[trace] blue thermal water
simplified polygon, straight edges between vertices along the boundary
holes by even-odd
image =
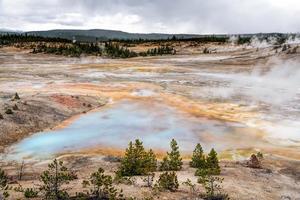
[[[92,112],[81,116],[66,127],[58,130],[41,132],[33,135],[12,146],[8,155],[15,158],[38,157],[47,157],[59,153],[77,151],[83,149],[99,147],[121,148],[125,148],[130,140],[141,139],[146,147],[156,149],[165,150],[169,150],[169,143],[172,138],[176,138],[182,151],[192,151],[196,143],[200,141],[201,133],[207,133],[222,134],[230,128],[217,121],[195,118],[189,116],[176,110],[171,107],[157,103],[147,103],[131,101],[123,101],[96,112]]]

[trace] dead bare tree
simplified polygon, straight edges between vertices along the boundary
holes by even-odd
[[[19,168],[18,173],[18,180],[21,181],[23,177],[24,174],[25,164],[24,160],[23,160]]]

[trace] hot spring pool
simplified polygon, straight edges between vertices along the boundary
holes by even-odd
[[[228,123],[193,117],[179,111],[169,106],[156,102],[149,102],[131,101],[127,100],[103,108],[98,111],[85,114],[79,117],[66,127],[58,130],[40,132],[31,136],[12,146],[8,151],[8,157],[13,159],[36,158],[43,158],[50,157],[59,153],[78,151],[84,149],[101,147],[102,148],[106,147],[120,149],[125,149],[130,141],[137,139],[141,139],[144,143],[145,147],[160,150],[168,150],[170,139],[175,138],[178,142],[182,151],[192,151],[196,143],[202,142],[202,134],[212,134],[219,135],[231,131],[231,127]],[[216,147],[213,144],[203,143],[204,148]]]

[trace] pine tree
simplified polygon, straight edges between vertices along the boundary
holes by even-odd
[[[148,173],[156,171],[157,165],[157,160],[155,155],[152,149],[150,149],[149,152],[147,152],[145,159],[145,173]]]
[[[170,145],[171,147],[171,152],[169,153],[167,153],[170,161],[169,164],[170,170],[174,170],[176,171],[181,169],[182,167],[182,159],[180,155],[179,148],[176,141],[173,138]]]
[[[212,170],[214,175],[219,175],[220,173],[220,169],[219,162],[217,157],[217,153],[214,149],[213,147],[208,155],[206,164],[208,169]]]
[[[120,170],[119,170],[122,176],[127,176],[132,174],[136,174],[137,173],[136,166],[136,160],[137,158],[135,156],[135,149],[132,142],[130,142],[127,149],[126,150],[124,158],[122,160]]]
[[[45,192],[45,197],[46,199],[57,200],[67,199],[68,198],[68,194],[67,193],[63,187],[64,185],[70,183],[68,182],[77,178],[75,174],[72,173],[64,166],[62,161],[57,161],[56,158],[53,162],[48,165],[48,170],[44,171],[41,175],[40,177],[41,181],[43,184],[40,188],[40,190]]]
[[[206,161],[205,159],[205,155],[204,155],[202,147],[200,143],[198,143],[195,148],[193,152],[192,159],[191,163],[190,161],[190,166],[194,168],[205,168]]]
[[[175,139],[172,139],[171,144],[170,142],[171,149],[171,153],[167,152],[167,156],[163,158],[163,162],[161,163],[160,170],[173,171],[177,171],[181,169],[182,167],[182,159],[180,155],[179,148]]]
[[[229,200],[229,198],[227,194],[226,193],[222,193],[222,183],[224,179],[213,175],[209,170],[203,170],[202,173],[199,174],[198,183],[200,183],[204,188],[206,192],[206,194],[204,197],[204,199],[216,199]]]
[[[157,167],[157,160],[155,155],[151,148],[146,156],[145,161],[145,174],[147,175],[145,179],[144,180],[147,184],[148,187],[151,187],[155,176],[154,171],[156,171]]]
[[[144,148],[142,142],[137,139],[134,144],[130,142],[128,147],[126,150],[124,158],[122,160],[118,173],[122,176],[147,175],[150,172],[156,171],[157,163],[156,157],[153,151],[151,149],[148,153]]]
[[[119,194],[116,188],[113,185],[112,177],[110,175],[106,175],[104,174],[104,170],[101,168],[100,167],[97,171],[91,174],[90,179],[89,181],[83,181],[84,185],[92,185],[91,193],[93,199],[119,199],[123,197],[122,190]]]
[[[17,92],[16,91],[14,98],[13,99],[15,100],[19,100],[20,98]]]
[[[166,155],[163,159],[161,164],[159,168],[160,171],[168,171],[169,169],[169,161],[167,156]]]
[[[145,166],[146,152],[141,141],[137,140],[135,142],[135,149],[134,147],[135,155],[134,162],[136,166],[135,165],[136,169],[135,169],[136,171],[136,175],[141,175],[145,174],[144,169],[145,171]]]
[[[174,171],[172,172],[165,172],[160,175],[158,180],[157,181],[156,185],[159,189],[163,190],[167,190],[173,192],[177,190],[179,186],[179,185],[176,173]]]

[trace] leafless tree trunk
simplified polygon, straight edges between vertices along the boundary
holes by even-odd
[[[21,181],[24,174],[25,164],[24,160],[23,160],[19,169],[18,176],[18,180]]]

